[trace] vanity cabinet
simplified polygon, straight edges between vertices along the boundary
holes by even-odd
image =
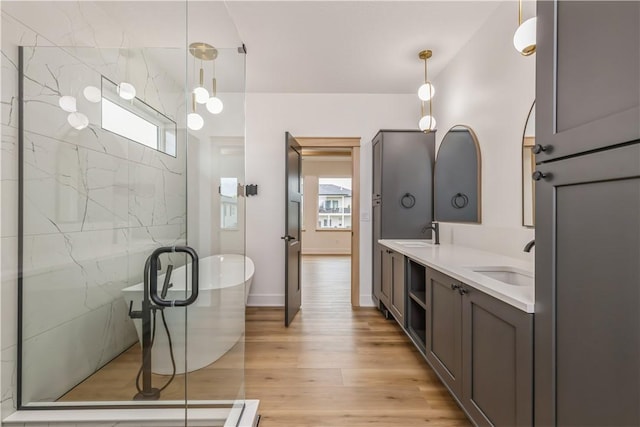
[[[382,266],[381,270],[382,284],[382,289],[383,303],[387,300],[385,305],[391,312],[396,321],[404,328],[405,326],[405,300],[406,296],[405,289],[405,259],[403,255],[392,250],[385,248],[382,257]]]
[[[533,421],[533,316],[517,309],[482,292],[431,268],[426,268],[426,357],[432,367],[457,399],[475,424],[482,426],[530,426]]]
[[[555,0],[537,2],[536,98],[536,142],[549,149],[536,154],[536,161],[543,162],[640,139],[640,128],[638,124],[640,95],[640,1],[595,1]]]
[[[458,281],[434,269],[426,268],[426,304],[427,308],[426,319],[426,357],[430,364],[454,395],[461,396],[462,387],[462,298],[459,292],[462,284]]]

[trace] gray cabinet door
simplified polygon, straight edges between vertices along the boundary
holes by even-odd
[[[378,305],[380,301],[381,285],[382,276],[381,276],[383,247],[377,242],[380,238],[380,200],[373,200],[372,213],[372,258],[372,294],[376,303]]]
[[[381,245],[382,250],[381,259],[381,284],[380,301],[389,309],[391,305],[392,285],[392,263],[391,250]]]
[[[406,296],[405,287],[405,257],[401,254],[393,251],[387,255],[390,259],[391,268],[390,275],[392,287],[391,294],[390,309],[396,320],[404,329],[405,325],[405,300]]]
[[[472,288],[465,287],[466,294],[462,297],[462,335],[463,381],[462,404],[478,426],[531,426],[533,422],[533,315],[528,314]]]
[[[373,141],[373,166],[372,173],[373,171],[372,196],[373,201],[381,197],[382,189],[382,134],[378,134],[376,138]]]
[[[552,148],[537,155],[536,160],[540,162],[640,139],[639,103],[640,97],[640,1],[592,1],[556,0],[537,2],[536,102],[536,143]]]
[[[433,173],[435,136],[433,132],[426,135],[422,132],[416,131],[382,131],[382,174],[383,178],[381,184],[381,238],[402,239],[431,238],[431,230],[425,230],[425,226],[431,223],[433,216]]]
[[[640,143],[540,165],[537,169],[547,176],[536,183],[536,278],[535,375],[535,424],[542,426],[640,426],[640,218]]]
[[[432,367],[438,374],[442,380],[456,396],[461,396],[462,386],[462,370],[461,345],[462,341],[461,306],[461,296],[457,289],[461,286],[459,282],[440,272],[427,267],[426,294],[426,356]]]

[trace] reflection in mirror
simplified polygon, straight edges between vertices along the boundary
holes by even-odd
[[[477,223],[481,222],[480,196],[481,192],[481,165],[480,148],[473,130],[467,126],[457,125],[450,129],[444,137],[438,150],[435,166],[434,178],[435,220],[442,222],[456,222]]]
[[[531,151],[535,144],[535,100],[529,112],[529,113],[523,134],[522,153],[522,213],[523,226],[532,227],[535,225],[535,183],[532,177],[535,167],[535,154]]]

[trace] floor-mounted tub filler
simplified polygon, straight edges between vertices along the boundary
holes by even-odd
[[[193,371],[209,365],[216,361],[234,346],[242,336],[244,329],[245,315],[244,311],[254,272],[254,265],[251,259],[242,255],[232,254],[221,254],[199,259],[199,291],[196,301],[187,307],[168,307],[163,310],[171,339],[177,374]],[[161,325],[160,315],[158,313],[156,331],[151,352],[152,356],[151,370],[154,374],[172,375],[173,371],[168,335]],[[171,285],[166,292],[166,300],[181,300],[189,291],[185,285],[191,277],[191,263],[172,270],[170,281]],[[123,296],[128,306],[138,308],[142,306],[144,283],[140,283],[123,289]],[[134,320],[140,342],[142,343],[142,321]],[[157,276],[160,288],[165,280],[165,274]]]

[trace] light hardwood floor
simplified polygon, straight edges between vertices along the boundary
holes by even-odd
[[[240,343],[214,364],[188,375],[189,398],[210,400],[235,398],[244,374],[247,399],[260,399],[261,427],[334,427],[378,426],[383,427],[438,426],[469,426],[469,422],[436,376],[394,320],[386,319],[374,308],[352,309],[350,303],[350,259],[344,256],[304,256],[303,261],[303,307],[289,328],[284,328],[282,308],[247,308],[245,344]],[[61,400],[130,400],[135,392],[134,380],[140,361],[139,345],[135,345],[65,395]],[[162,399],[185,399],[185,377],[179,375],[162,394]],[[154,385],[163,383],[167,377],[154,376]]]
[[[303,260],[303,308],[289,328],[283,327],[283,313],[281,309],[259,308],[248,308],[246,338],[246,396],[261,400],[261,427],[348,426],[383,426],[388,427],[421,426],[469,426],[469,422],[436,376],[394,320],[387,320],[374,308],[352,309],[350,305],[349,272],[349,257],[305,256]]]

